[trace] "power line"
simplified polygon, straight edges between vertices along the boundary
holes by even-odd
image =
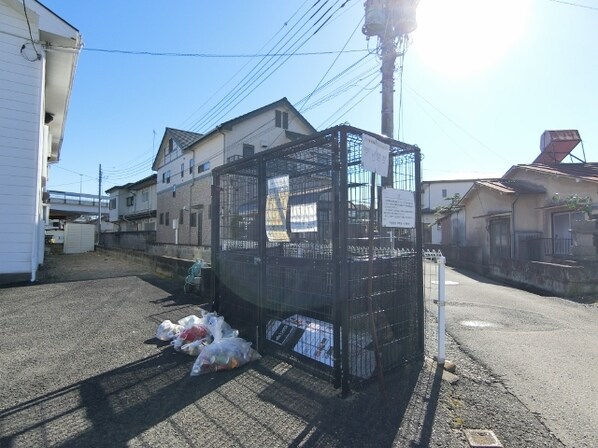
[[[192,130],[200,129],[203,126],[210,127],[219,122],[222,117],[238,105],[258,87],[262,84],[280,68],[298,50],[307,43],[338,10],[334,11],[317,30],[307,37],[305,37],[314,27],[318,25],[325,16],[330,12],[334,5],[332,5],[321,15],[297,38],[294,37],[300,32],[307,27],[305,23],[283,44],[283,48],[295,48],[283,59],[280,57],[276,58],[266,66],[263,65],[265,58],[263,58],[245,78],[235,86],[233,95],[231,96],[218,107],[218,111],[216,116],[209,113],[203,119],[198,121]],[[328,4],[327,0],[307,19],[307,22],[311,21]],[[301,21],[321,0],[317,0],[312,7],[301,17]],[[257,69],[259,70],[251,76],[248,76]],[[289,34],[291,30],[286,33],[285,37]],[[296,40],[291,42],[291,38]],[[293,28],[297,26],[296,23]]]
[[[598,7],[594,7],[592,6],[575,3],[562,0],[548,0],[550,1],[567,5],[575,7],[583,8],[598,11]]]
[[[218,113],[225,109],[225,113],[229,112],[235,105],[229,107],[231,103],[244,93],[244,91],[249,89],[257,76],[258,80],[269,67],[264,67],[267,62],[267,58],[263,57],[236,85],[219,103],[219,106],[213,109],[195,124],[195,129],[199,129],[203,125],[205,125],[207,121],[213,113]],[[299,31],[305,27],[309,19],[304,24],[300,24],[308,14],[315,6],[319,1],[310,7],[288,31],[275,43],[270,52],[279,51],[287,46],[289,41],[294,38]],[[286,38],[298,27],[300,28],[288,39]],[[239,104],[239,100],[236,104]],[[221,114],[218,118],[222,116]]]
[[[339,51],[328,50],[324,51],[304,52],[296,52],[290,53],[286,52],[272,53],[237,54],[196,53],[164,52],[147,51],[133,50],[115,49],[93,48],[83,47],[81,51],[86,51],[117,54],[137,55],[172,57],[203,58],[221,58],[226,59],[245,58],[249,59],[261,57],[270,58],[288,56],[314,56],[335,54]],[[351,49],[344,52],[349,53],[358,53],[367,52],[367,49]],[[66,48],[68,47],[54,46],[52,48]]]
[[[186,119],[180,127],[181,129],[185,128],[186,123],[193,119],[193,117],[217,95],[238,75],[245,69],[250,62],[249,60],[223,84],[217,89],[213,93],[207,100]],[[271,38],[266,41],[258,51],[258,53],[262,51],[284,28],[288,26],[288,24],[305,4],[309,0],[306,0],[291,16],[279,29]]]
[[[332,69],[347,46],[352,38],[359,27],[363,19],[360,19],[353,31],[347,40],[343,47],[338,53],[330,66],[320,80],[316,86],[308,96],[301,107],[303,108],[306,106],[312,96],[318,89],[321,84]],[[346,2],[341,5],[341,9],[346,3]]]

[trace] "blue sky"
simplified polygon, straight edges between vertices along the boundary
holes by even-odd
[[[362,0],[328,1],[317,16],[331,7],[332,18],[313,35],[319,24],[309,28],[302,17],[315,11],[316,0],[279,1],[271,0],[170,1],[134,0],[41,0],[46,6],[81,31],[85,45],[80,55],[70,105],[60,162],[51,168],[49,189],[98,194],[98,164],[104,169],[103,190],[151,175],[151,163],[166,126],[204,133],[215,125],[286,96],[318,130],[343,122],[371,131],[380,132],[380,77],[375,38],[369,40],[360,32],[364,13]],[[598,133],[596,106],[598,102],[598,0],[515,0],[419,0],[418,25],[405,56],[402,84],[396,79],[394,137],[423,149],[423,180],[500,176],[513,164],[531,163],[539,152],[540,135],[546,129],[579,129],[588,161],[597,161]],[[256,55],[271,53],[300,53],[275,59]],[[131,54],[137,52],[204,55],[190,56]]]

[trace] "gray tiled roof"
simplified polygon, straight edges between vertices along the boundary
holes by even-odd
[[[598,163],[592,162],[594,163],[571,163],[543,164],[537,163],[521,165],[515,165],[512,169],[516,168],[533,171],[550,175],[564,175],[582,179],[591,182],[598,182]]]
[[[486,180],[476,181],[476,185],[480,185],[492,189],[496,190],[502,193],[511,194],[539,194],[546,193],[546,189],[542,186],[521,180],[501,179],[499,180]]]
[[[202,138],[203,134],[187,131],[171,128],[166,128],[171,137],[178,143],[182,150],[184,150],[192,145]]]

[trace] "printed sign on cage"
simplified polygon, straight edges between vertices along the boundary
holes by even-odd
[[[382,188],[382,227],[407,228],[415,228],[415,197],[412,191],[401,190],[390,188]]]
[[[289,175],[268,179],[268,192],[266,202],[266,233],[269,241],[274,242],[289,242],[290,240],[287,230],[287,207],[289,196]]]
[[[361,161],[364,169],[384,176],[388,175],[389,152],[390,146],[371,136],[366,134],[362,134],[362,159]]]
[[[312,203],[295,205],[291,206],[291,232],[295,233],[304,232],[318,232],[317,221],[317,203]]]

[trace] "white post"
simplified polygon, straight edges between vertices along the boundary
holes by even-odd
[[[446,301],[445,290],[445,257],[442,256],[437,258],[438,270],[438,353],[437,360],[438,364],[444,364],[445,360],[445,349],[446,337],[445,333],[446,329],[445,308]]]

